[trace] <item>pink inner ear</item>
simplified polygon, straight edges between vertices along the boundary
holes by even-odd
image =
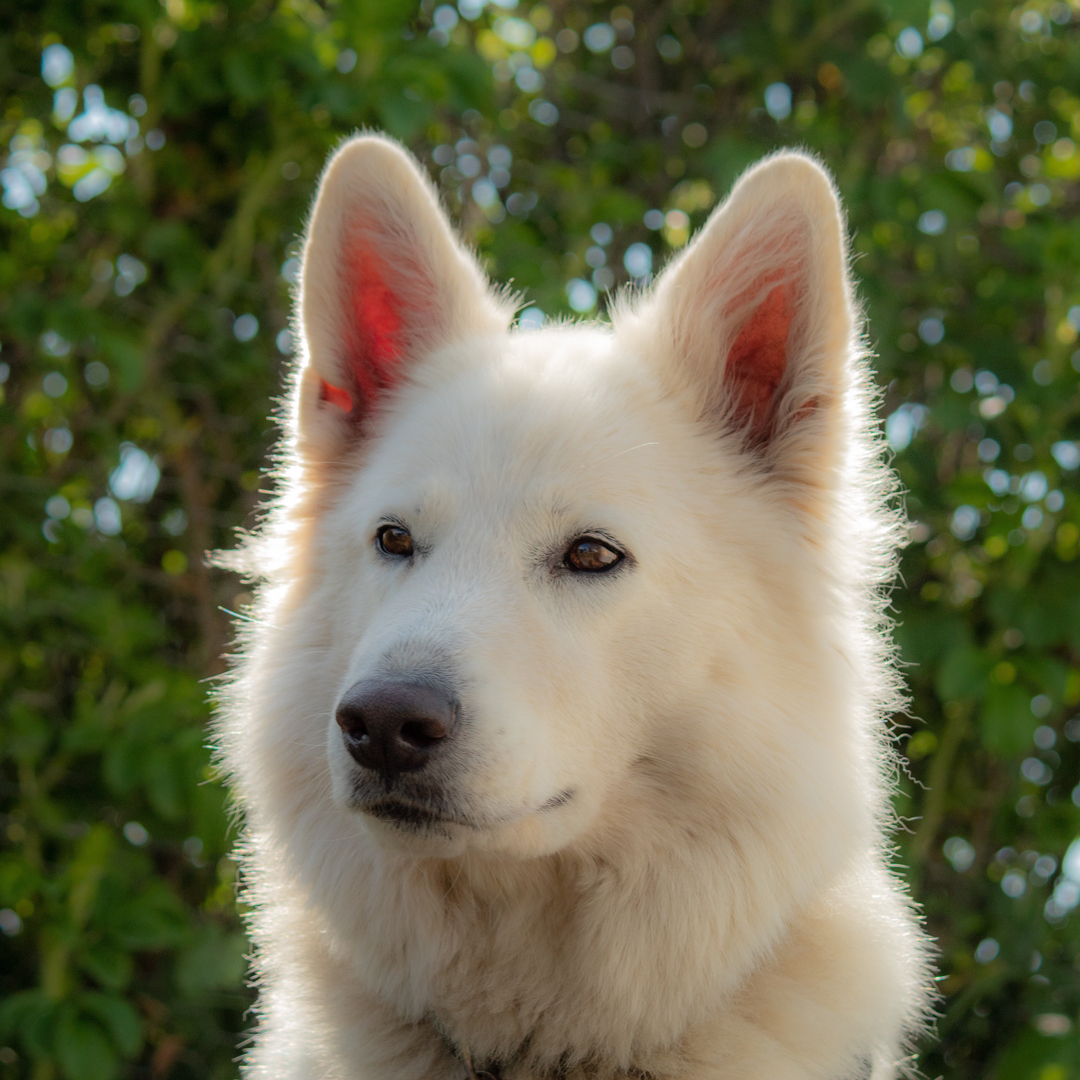
[[[377,230],[365,221],[355,222],[343,254],[344,297],[346,324],[347,388],[337,387],[323,380],[320,397],[357,418],[369,412],[382,393],[398,383],[405,346],[404,290],[416,269],[403,253],[392,271],[378,250]],[[415,320],[420,313],[409,310],[408,319]]]
[[[348,391],[333,385],[325,380],[320,380],[320,400],[328,401],[336,407],[347,413],[351,413],[353,406],[352,397]]]
[[[777,285],[768,294],[739,333],[730,350],[725,370],[725,377],[737,398],[736,413],[741,420],[748,421],[756,438],[767,437],[773,423],[776,393],[786,369],[789,335],[793,314],[788,285]]]

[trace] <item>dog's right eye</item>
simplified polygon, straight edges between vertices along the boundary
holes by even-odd
[[[399,525],[384,525],[376,532],[376,543],[379,550],[385,554],[398,557],[408,557],[414,555],[414,547],[412,537],[408,530]]]
[[[574,541],[570,546],[564,556],[564,564],[568,569],[585,573],[601,573],[612,569],[624,560],[624,555],[603,541],[591,536],[583,536]]]

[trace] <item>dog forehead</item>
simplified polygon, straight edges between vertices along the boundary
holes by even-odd
[[[670,426],[669,410],[649,369],[602,330],[557,328],[512,334],[494,341],[473,343],[471,356],[450,356],[405,393],[369,455],[365,471],[372,482],[384,489],[405,491],[437,481],[439,488],[482,492],[486,498],[498,491],[526,494],[567,485],[579,490],[633,482],[646,464],[649,450],[660,444],[656,432]]]

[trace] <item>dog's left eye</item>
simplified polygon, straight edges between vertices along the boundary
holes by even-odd
[[[414,554],[413,540],[408,530],[398,525],[384,525],[377,530],[376,537],[376,543],[380,551],[388,555],[402,557],[408,557]]]
[[[618,551],[606,543],[594,537],[584,536],[578,538],[571,543],[564,556],[564,565],[577,572],[594,573],[607,571],[619,564],[625,557],[623,553]]]

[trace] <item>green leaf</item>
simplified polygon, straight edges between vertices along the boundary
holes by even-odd
[[[135,1008],[127,1001],[119,996],[97,992],[88,992],[81,997],[81,1004],[84,1010],[101,1021],[109,1032],[115,1045],[123,1056],[131,1058],[138,1054],[143,1044],[142,1022]]]
[[[61,1018],[55,1033],[56,1054],[66,1080],[111,1080],[119,1074],[119,1059],[107,1035],[97,1023],[70,1012]]]
[[[974,698],[980,698],[986,693],[992,662],[982,651],[969,644],[962,644],[950,648],[939,665],[935,679],[935,687],[944,701],[957,701]]]
[[[1033,733],[1038,722],[1031,713],[1029,692],[1017,685],[1000,686],[991,683],[978,712],[978,723],[984,744],[993,752],[1007,758],[1018,755],[1033,745],[1032,741]]]
[[[106,825],[94,825],[79,844],[70,872],[69,907],[74,925],[80,927],[86,922],[109,858],[115,843],[115,833]]]
[[[210,924],[200,932],[193,947],[182,956],[177,969],[177,981],[182,993],[192,997],[214,990],[233,989],[241,986],[247,967],[247,955],[250,948],[245,935],[238,933],[224,933],[218,925]]]
[[[1075,1075],[1080,1067],[1080,1052],[1076,1046],[1074,1038],[1049,1037],[1031,1029],[1021,1032],[1016,1040],[1006,1047],[994,1067],[994,1080],[1066,1080]],[[1057,1012],[1048,1007],[1045,1012]]]
[[[49,999],[43,991],[36,988],[11,994],[0,1002],[0,1038],[7,1040],[17,1037],[34,1057],[45,1057],[50,1051],[53,1025],[58,1012],[58,1004]]]
[[[154,880],[116,911],[112,920],[117,936],[122,944],[132,950],[155,949],[179,944],[186,937],[186,920],[184,908],[178,897],[161,880]]]
[[[41,879],[39,874],[25,861],[17,856],[5,854],[0,857],[0,906],[13,907],[22,899],[31,895],[40,885]]]
[[[130,981],[133,969],[133,961],[130,954],[120,949],[104,944],[97,944],[86,948],[80,955],[79,961],[83,969],[102,985],[110,989],[123,989]]]

